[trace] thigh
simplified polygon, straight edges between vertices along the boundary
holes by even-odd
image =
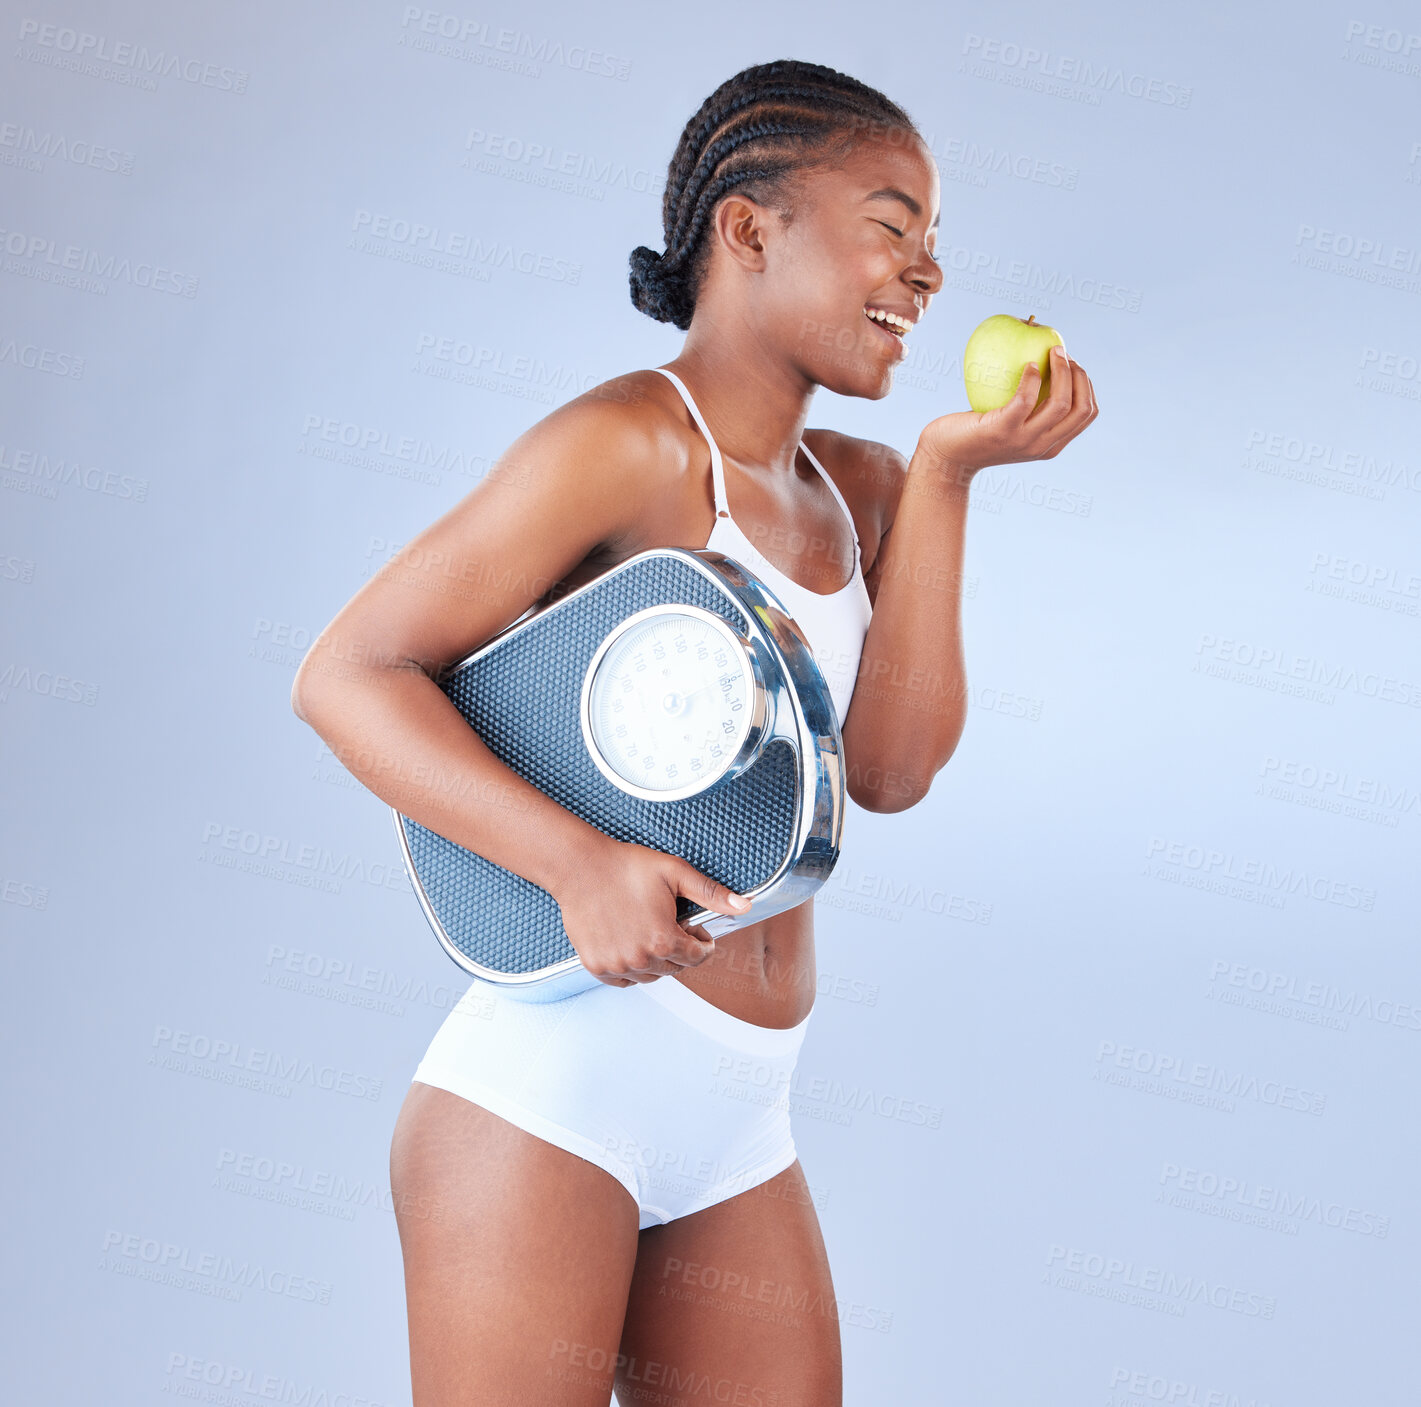
[[[641,1233],[622,1340],[616,1395],[622,1407],[680,1407],[684,1404],[740,1402],[759,1407],[839,1407],[843,1398],[839,1325],[831,1277],[818,1220],[798,1161],[769,1181],[714,1206]]]
[[[398,1116],[391,1147],[391,1182],[404,1262],[414,1407],[525,1407],[532,1402],[557,1407],[608,1407],[614,1365],[637,1248],[638,1208],[628,1192],[608,1172],[526,1132],[454,1093],[414,1081]]]

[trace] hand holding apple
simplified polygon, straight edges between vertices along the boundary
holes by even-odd
[[[1000,315],[1018,325],[1017,336],[1048,337],[1034,357],[1027,360],[1008,397],[990,409],[945,414],[930,422],[919,435],[918,449],[933,464],[965,485],[983,467],[1053,458],[1097,416],[1098,410],[1093,387],[1083,367],[1070,359],[1056,330],[1006,315]],[[989,341],[985,344],[993,355],[1004,355]],[[974,338],[994,319],[989,319],[974,332]],[[969,358],[964,354],[965,378]]]

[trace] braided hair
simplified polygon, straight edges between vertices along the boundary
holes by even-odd
[[[796,60],[780,60],[746,68],[719,86],[686,124],[670,163],[661,207],[666,251],[661,255],[642,244],[629,255],[631,302],[650,317],[688,331],[711,248],[705,236],[718,200],[736,190],[765,205],[783,199],[790,179],[805,168],[842,157],[860,136],[878,127],[891,135],[918,132],[908,115],[879,91],[827,66]]]

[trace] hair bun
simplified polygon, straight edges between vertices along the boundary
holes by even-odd
[[[672,322],[686,330],[689,325],[689,311],[683,310],[674,279],[669,276],[661,254],[644,245],[634,248],[629,257],[629,281],[632,300],[635,307],[658,321]]]
[[[661,255],[645,245],[634,248],[629,257],[629,266],[632,277],[636,283],[644,287],[659,281]]]

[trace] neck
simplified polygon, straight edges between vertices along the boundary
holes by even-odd
[[[724,459],[744,467],[793,474],[796,470],[796,456],[816,386],[787,362],[781,350],[765,344],[751,328],[740,327],[740,337],[727,337],[723,323],[711,330],[694,319],[680,353],[666,366],[685,381],[713,433]]]

